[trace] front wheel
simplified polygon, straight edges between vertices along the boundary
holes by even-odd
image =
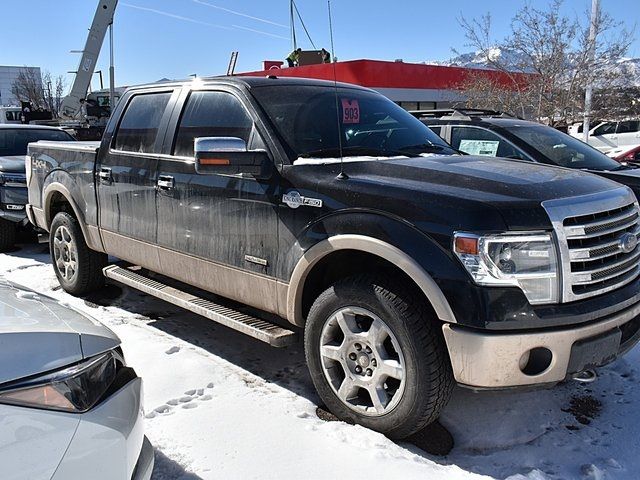
[[[107,255],[89,249],[87,245],[77,220],[66,212],[60,212],[54,217],[50,231],[50,251],[55,273],[62,287],[65,291],[74,295],[84,295],[104,285],[104,278],[102,270],[107,265]]]
[[[376,430],[393,438],[405,438],[436,420],[449,399],[453,386],[453,376],[442,336],[422,299],[398,282],[385,281],[369,276],[358,276],[339,281],[320,295],[311,308],[305,330],[305,352],[312,379],[321,398],[327,406],[338,418]]]

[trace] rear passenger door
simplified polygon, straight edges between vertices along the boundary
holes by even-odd
[[[196,174],[194,158],[194,137],[236,137],[245,141],[249,150],[266,148],[256,125],[257,119],[240,91],[220,89],[184,91],[184,104],[180,111],[176,110],[165,143],[165,153],[159,161],[158,176],[158,243],[161,248],[161,262],[164,273],[196,286],[269,310],[276,305],[274,283],[268,280],[277,260],[278,196],[278,180],[275,170],[269,179],[261,180],[242,174]]]
[[[112,131],[108,130],[101,147],[96,172],[96,179],[99,208],[99,224],[104,245],[108,253],[144,267],[157,270],[159,266],[155,245],[157,238],[156,207],[156,172],[159,155],[172,106],[177,98],[177,90],[170,89],[159,91],[143,91],[134,93],[126,100],[126,105],[118,123]]]
[[[640,144],[640,120],[628,120],[619,122],[616,131],[617,143],[618,147],[629,147]]]

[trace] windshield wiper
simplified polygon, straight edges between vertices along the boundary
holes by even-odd
[[[456,153],[463,153],[456,150],[452,147],[441,145],[436,144],[428,142],[420,144],[410,145],[399,148],[400,151],[404,152],[408,150],[419,150],[416,152],[412,152],[417,154],[422,153],[436,153],[446,151],[450,151]]]
[[[397,151],[387,150],[369,147],[355,146],[347,146],[342,148],[342,152],[343,156],[356,156],[360,155],[365,156],[380,156],[387,157],[391,156],[404,155],[404,153]],[[335,147],[322,149],[306,152],[300,155],[301,158],[322,158],[339,157],[341,152],[339,148]]]

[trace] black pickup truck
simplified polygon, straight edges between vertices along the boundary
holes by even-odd
[[[402,439],[436,419],[456,383],[474,389],[527,388],[552,385],[613,360],[636,344],[640,337],[640,255],[637,199],[627,187],[587,173],[517,161],[458,155],[416,118],[376,92],[351,85],[296,79],[235,77],[136,87],[124,93],[99,143],[67,144],[40,142],[29,146],[31,167],[28,214],[33,223],[48,231],[55,274],[66,291],[79,296],[102,286],[105,276],[190,310],[278,347],[290,344],[302,330],[309,371],[321,398],[336,416]],[[108,254],[124,261],[107,265]]]

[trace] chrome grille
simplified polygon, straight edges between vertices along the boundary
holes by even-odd
[[[614,290],[636,279],[640,273],[640,244],[628,251],[623,250],[622,237],[628,234],[640,236],[640,213],[636,199],[631,190],[625,187],[605,192],[578,197],[547,201],[542,204],[551,219],[558,242],[558,248],[562,263],[562,302],[568,302],[590,297]]]
[[[570,259],[570,277],[567,282],[576,296],[591,296],[624,285],[638,276],[640,259],[640,246],[636,246],[631,252],[622,251],[621,238],[625,233],[640,235],[638,208],[633,202],[622,207],[592,214],[566,218],[563,223]]]

